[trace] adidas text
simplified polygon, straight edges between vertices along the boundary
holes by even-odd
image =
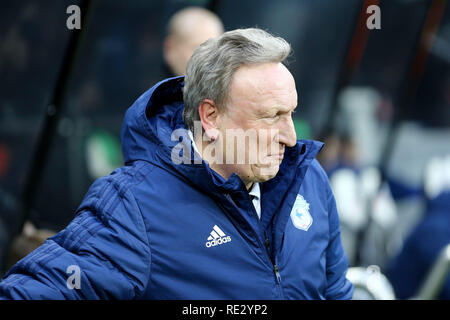
[[[224,243],[231,242],[231,237],[229,236],[225,236],[227,237],[217,238],[219,239],[214,239],[211,241],[206,242],[206,247],[210,247],[219,245]]]

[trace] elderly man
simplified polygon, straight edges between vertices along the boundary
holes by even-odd
[[[188,64],[186,76],[164,80],[143,94],[126,113],[122,133],[122,140],[125,166],[98,180],[92,185],[71,224],[13,267],[0,284],[0,296],[8,298],[94,299],[350,299],[354,286],[346,279],[347,259],[341,243],[338,216],[332,192],[325,173],[314,158],[323,145],[313,141],[297,140],[291,118],[297,104],[297,94],[293,77],[282,63],[292,50],[287,42],[258,29],[243,29],[227,32],[202,44],[194,53]],[[236,131],[245,137],[244,146],[236,140]]]

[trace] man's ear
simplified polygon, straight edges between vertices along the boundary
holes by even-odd
[[[216,105],[213,100],[208,99],[204,99],[199,105],[198,111],[202,126],[207,136],[212,140],[216,140],[218,137],[218,117],[219,113]]]

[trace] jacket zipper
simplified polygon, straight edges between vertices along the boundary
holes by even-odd
[[[278,267],[276,263],[277,262],[273,263],[269,253],[270,243],[265,230],[264,229],[265,242],[264,244],[262,243],[260,238],[256,231],[255,231],[251,225],[249,225],[251,230],[253,230],[254,234],[255,234],[260,247],[265,247],[265,251],[264,249],[265,255],[272,266],[273,271],[275,276],[276,282],[279,289],[280,295],[284,299],[284,295],[282,290],[281,281],[281,275],[280,275]],[[225,195],[227,199],[238,211],[239,213],[239,209],[237,206],[234,202],[229,194],[225,194]]]
[[[273,263],[273,271],[275,275],[277,281],[277,285],[279,289],[280,293],[280,294],[284,299],[284,295],[281,284],[281,276],[279,271],[278,266],[276,262],[276,256],[275,258],[275,263]],[[264,230],[265,242],[266,248],[269,255],[270,255],[270,242],[267,236],[266,230],[265,232]],[[271,258],[270,261],[272,262]]]
[[[270,260],[272,264],[274,273],[276,277],[278,283],[281,284],[281,277],[278,268],[277,264],[272,262],[272,259],[270,259]],[[267,234],[265,230],[264,229],[265,244],[266,250],[270,258],[270,242],[267,236]]]
[[[279,284],[281,285],[281,278],[278,268],[276,264],[274,264],[274,272],[276,276],[278,283]]]

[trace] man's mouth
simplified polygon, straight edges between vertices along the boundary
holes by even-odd
[[[267,157],[269,157],[281,160],[284,158],[284,151],[276,154],[267,155],[269,156]]]

